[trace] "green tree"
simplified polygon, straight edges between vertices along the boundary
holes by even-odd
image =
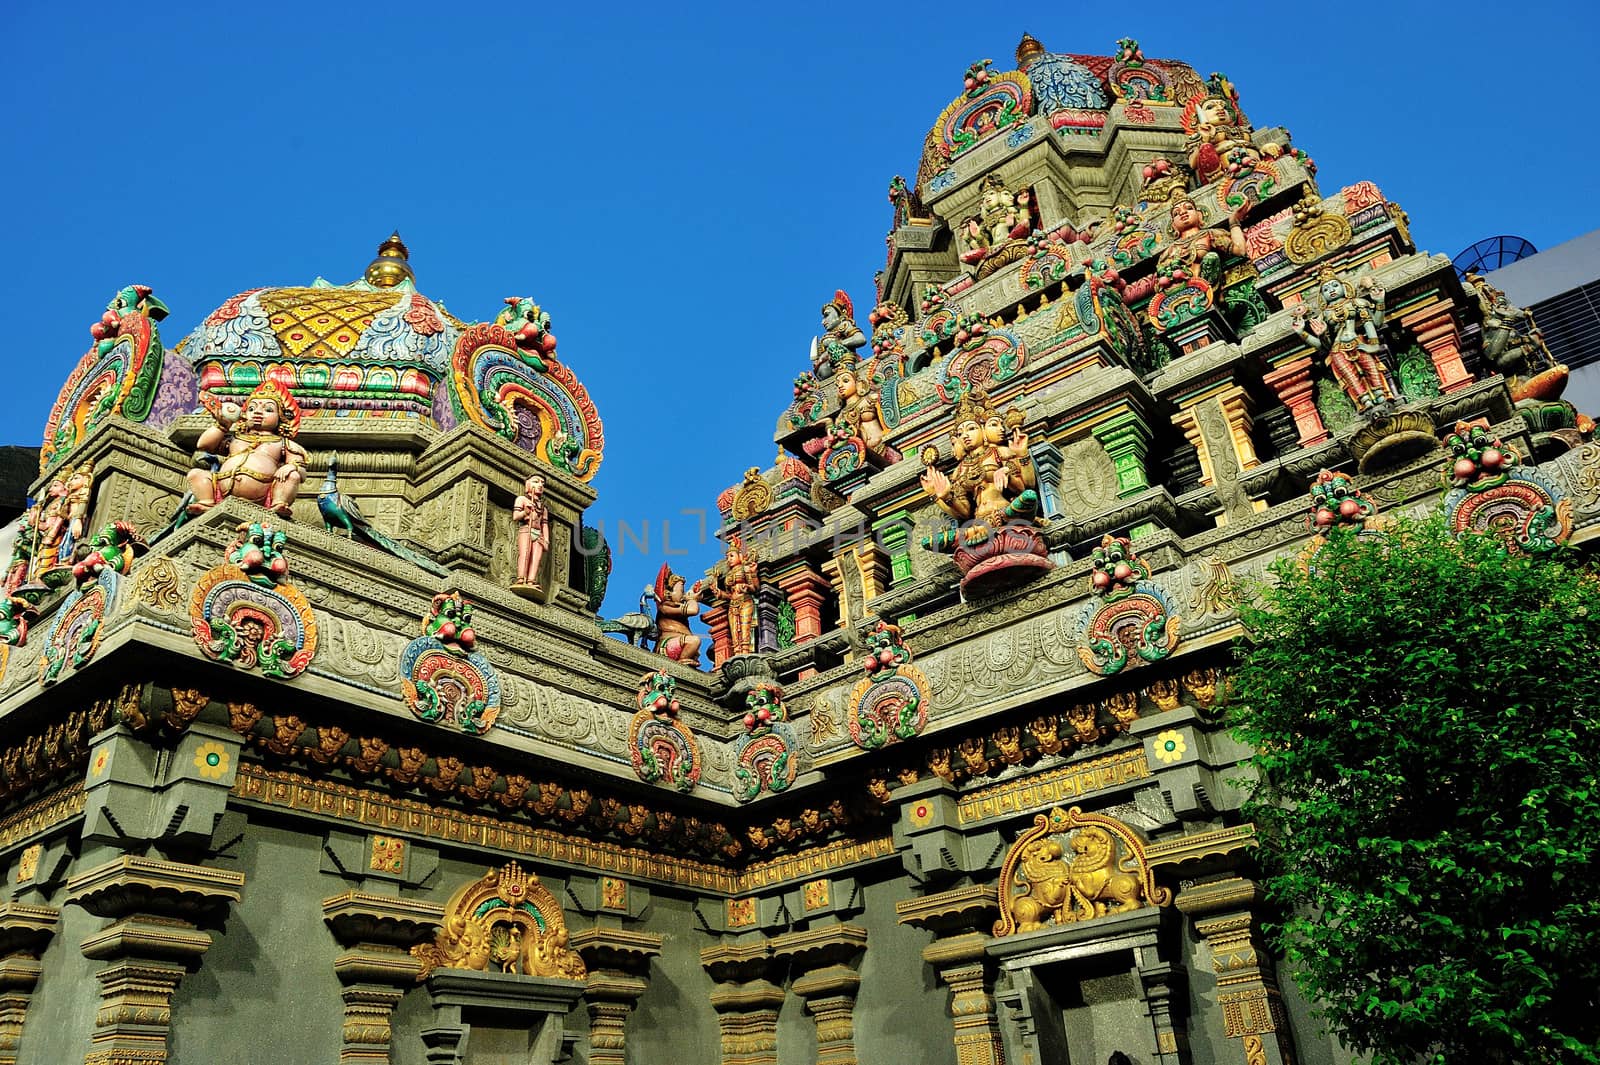
[[[1307,567],[1285,562],[1243,617],[1247,631],[1229,700],[1238,735],[1258,751],[1248,813],[1260,827],[1264,887],[1283,917],[1267,931],[1333,1032],[1379,1065],[1429,1063],[1600,1063],[1600,728],[1594,706],[1600,695],[1600,581],[1562,562],[1507,554],[1498,540],[1476,534],[1452,540],[1441,520],[1399,524],[1380,536],[1337,531]]]

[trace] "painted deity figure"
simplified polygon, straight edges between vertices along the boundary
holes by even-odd
[[[1214,287],[1220,283],[1223,255],[1242,257],[1247,254],[1247,246],[1241,224],[1241,212],[1231,216],[1227,233],[1204,227],[1204,218],[1193,199],[1181,196],[1170,206],[1171,242],[1162,251],[1157,262],[1157,274],[1179,282],[1195,277]]]
[[[84,538],[85,524],[90,506],[94,473],[94,463],[86,461],[74,470],[67,480],[64,502],[66,510],[67,530],[61,553],[63,562],[70,559],[74,545]]]
[[[307,454],[295,440],[301,413],[291,393],[273,381],[263,382],[241,405],[214,401],[211,408],[217,424],[200,434],[195,455],[196,466],[187,476],[193,498],[187,508],[190,515],[201,513],[231,495],[254,502],[286,519],[292,516],[292,508],[304,476]]]
[[[1253,168],[1263,157],[1275,158],[1283,153],[1283,146],[1273,141],[1257,147],[1252,140],[1253,130],[1238,107],[1238,94],[1231,82],[1218,73],[1208,80],[1206,95],[1192,97],[1183,117],[1183,126],[1188,135],[1188,161],[1201,185],[1208,183],[1224,171],[1236,172]]]
[[[1383,363],[1384,346],[1378,333],[1384,323],[1385,290],[1368,274],[1354,287],[1324,266],[1319,276],[1320,308],[1308,311],[1303,303],[1294,308],[1290,326],[1306,342],[1324,352],[1330,371],[1359,411],[1365,413],[1399,397]]]
[[[10,596],[28,579],[36,546],[36,513],[31,509],[23,512],[19,520],[11,558],[8,564],[4,585],[5,595]]]
[[[550,540],[549,509],[543,498],[546,482],[542,475],[534,474],[525,479],[523,494],[516,497],[513,507],[513,519],[517,524],[517,558],[515,579],[512,588],[519,594],[530,595],[543,591],[538,578]]]
[[[698,581],[686,590],[684,577],[673,572],[667,564],[663,564],[658,573],[653,590],[653,597],[655,604],[656,650],[670,659],[694,667],[699,667],[699,654],[702,638],[691,631],[687,619],[699,615],[702,586]]]
[[[877,392],[851,368],[836,377],[841,410],[834,420],[834,426],[848,426],[851,435],[859,437],[871,454],[880,458],[886,456],[887,444],[879,413]]]
[[[1031,189],[1025,188],[1015,193],[1008,189],[998,174],[990,173],[981,182],[978,212],[968,217],[962,224],[960,232],[962,243],[961,260],[969,265],[981,261],[994,249],[1013,240],[1025,239],[1035,227],[1036,213]]]
[[[758,562],[754,551],[745,547],[738,537],[730,539],[725,558],[725,571],[719,579],[714,575],[710,584],[706,586],[713,596],[727,604],[730,656],[753,654],[756,650],[756,598],[759,588]]]
[[[1514,399],[1535,398],[1549,400],[1558,399],[1567,384],[1565,368],[1556,365],[1530,311],[1511,305],[1504,292],[1491,284],[1482,276],[1469,271],[1464,278],[1477,297],[1482,316],[1483,353],[1501,374],[1507,377]],[[1541,378],[1536,382],[1531,379],[1535,374]]]
[[[822,335],[813,339],[810,355],[814,376],[819,380],[827,379],[841,366],[853,367],[858,358],[857,353],[867,342],[867,338],[854,321],[852,302],[843,290],[836,290],[833,299],[823,305],[821,313]]]
[[[1028,435],[1021,428],[1023,417],[1019,410],[1002,413],[992,407],[985,392],[974,390],[959,403],[952,437],[957,466],[948,476],[932,464],[938,453],[931,445],[923,451],[923,460],[927,467],[921,476],[920,485],[945,513],[960,523],[974,523],[965,539],[971,543],[985,538],[994,527],[1016,521],[1031,522],[1037,517],[1039,503],[1036,478],[1028,448]],[[960,541],[946,537],[934,546],[954,548]]]

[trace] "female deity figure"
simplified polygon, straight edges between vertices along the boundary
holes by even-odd
[[[548,506],[542,498],[546,483],[543,475],[533,474],[526,479],[523,493],[515,498],[512,517],[518,526],[516,575],[511,590],[525,597],[533,597],[543,591],[538,579],[544,557],[550,541],[549,516]]]
[[[921,456],[927,466],[920,478],[921,487],[945,513],[960,523],[974,522],[970,528],[942,534],[927,545],[943,551],[986,540],[996,527],[1014,522],[1034,522],[1038,512],[1037,482],[1028,448],[1028,435],[1021,429],[1023,415],[1015,409],[1003,414],[992,408],[985,392],[974,389],[959,402],[952,437],[957,466],[949,476],[931,464],[937,459],[937,449],[930,445]]]
[[[691,631],[687,619],[699,615],[702,587],[699,581],[685,590],[685,579],[672,571],[667,564],[663,564],[658,572],[653,591],[655,605],[656,651],[673,660],[695,668],[699,666],[699,649],[703,638]]]
[[[94,472],[93,461],[86,461],[73,471],[66,482],[65,504],[67,521],[67,530],[61,553],[63,563],[70,561],[74,545],[84,537],[85,525],[90,505]]]
[[[292,517],[292,507],[304,475],[306,452],[294,439],[299,426],[300,409],[290,393],[274,381],[266,381],[253,391],[242,406],[212,399],[208,406],[217,424],[201,433],[194,458],[196,466],[186,475],[193,497],[187,508],[189,515],[200,514],[231,494],[258,504],[286,519]]]
[[[833,299],[822,306],[821,317],[823,335],[813,339],[810,355],[814,376],[819,380],[826,380],[841,365],[853,366],[857,360],[857,351],[867,344],[867,338],[853,320],[853,304],[844,290],[836,290]]]
[[[878,410],[876,393],[851,367],[838,375],[837,384],[841,406],[838,414],[833,420],[834,425],[848,426],[851,435],[859,437],[871,455],[880,459],[887,459],[887,444]]]
[[[1385,350],[1378,333],[1384,322],[1385,290],[1367,274],[1353,287],[1325,266],[1318,277],[1322,306],[1309,312],[1304,303],[1294,306],[1290,326],[1307,343],[1324,352],[1330,370],[1360,413],[1367,413],[1398,397],[1381,358]]]
[[[759,587],[758,561],[753,550],[747,550],[737,536],[729,541],[725,561],[725,571],[719,579],[714,573],[706,588],[712,595],[726,603],[731,657],[756,653],[755,623],[756,597]]]
[[[1204,228],[1204,218],[1192,198],[1182,196],[1171,203],[1170,210],[1172,241],[1162,251],[1157,263],[1158,274],[1181,281],[1185,279],[1175,277],[1180,270],[1189,278],[1197,278],[1214,287],[1220,282],[1222,256],[1227,253],[1241,258],[1247,254],[1247,246],[1241,225],[1243,209],[1230,217],[1227,233]]]

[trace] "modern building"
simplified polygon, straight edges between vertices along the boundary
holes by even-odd
[[[915,175],[893,180],[889,252],[870,310],[835,292],[792,394],[772,397],[777,463],[754,467],[719,499],[728,557],[701,583],[660,575],[653,619],[603,621],[604,546],[583,524],[597,465],[653,460],[608,452],[578,351],[559,350],[535,300],[484,293],[485,322],[460,321],[424,295],[397,234],[356,282],[243,290],[196,322],[181,348],[163,346],[166,306],[138,285],[116,294],[53,408],[0,622],[0,1062],[705,1063],[1348,1063],[1264,943],[1253,826],[1238,813],[1249,754],[1219,720],[1242,579],[1285,557],[1312,558],[1328,525],[1443,506],[1456,529],[1485,528],[1532,549],[1600,537],[1600,447],[1514,333],[1485,328],[1495,295],[1412,245],[1405,212],[1370,181],[1324,190],[1304,149],[1269,122],[1252,127],[1232,83],[1119,41],[1114,55],[1056,54],[1025,35],[1011,71],[974,63],[928,133]],[[1475,428],[1528,460],[1507,473],[1439,442]]]
[[[1572,373],[1565,397],[1587,413],[1600,410],[1600,229],[1508,264],[1486,275],[1488,282],[1504,291],[1511,303],[1530,311],[1555,362],[1566,365]]]

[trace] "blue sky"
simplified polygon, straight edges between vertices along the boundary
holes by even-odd
[[[505,295],[533,295],[552,315],[562,357],[586,382],[607,426],[595,520],[651,524],[650,553],[621,544],[606,612],[628,610],[661,561],[661,521],[673,521],[674,566],[696,574],[720,554],[681,510],[705,507],[748,466],[772,462],[771,432],[827,297],[843,286],[865,317],[890,215],[884,192],[893,173],[913,174],[924,135],[973,60],[989,57],[1006,70],[1023,29],[1054,51],[1109,54],[1120,36],[1138,37],[1146,53],[1228,73],[1256,125],[1285,125],[1318,163],[1324,190],[1368,178],[1408,209],[1419,245],[1450,256],[1480,237],[1513,232],[1544,248],[1596,227],[1600,143],[1587,125],[1600,20],[1592,5],[1480,4],[1343,7],[1185,5],[1181,18],[1160,5],[881,5],[526,5],[529,11],[455,4],[70,5],[10,0],[0,18],[11,51],[0,71],[0,138],[12,162],[0,172],[7,231],[0,280],[19,321],[7,341],[9,386],[0,391],[0,442],[36,444],[55,393],[89,342],[87,329],[120,286],[149,283],[172,312],[162,332],[171,345],[227,297],[248,287],[358,278],[381,238],[397,227],[410,246],[420,289],[466,319],[492,318]]]

